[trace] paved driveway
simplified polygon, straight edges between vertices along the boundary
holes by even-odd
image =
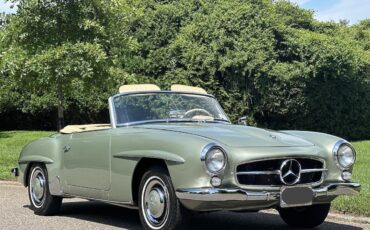
[[[64,230],[71,229],[141,229],[139,217],[137,211],[109,205],[97,202],[93,202],[77,199],[65,199],[60,213],[56,216],[46,217],[36,216],[29,208],[29,204],[26,189],[21,186],[9,183],[1,183],[0,184],[0,229],[60,229]],[[190,229],[194,230],[199,229],[225,229],[229,230],[236,229],[262,229],[266,230],[279,229],[292,229],[287,227],[282,221],[279,216],[274,213],[245,213],[223,212],[200,214],[191,219]],[[326,222],[317,229],[349,230],[370,229],[370,224],[358,224],[348,221],[348,218],[341,220],[341,216],[333,218],[328,218]]]

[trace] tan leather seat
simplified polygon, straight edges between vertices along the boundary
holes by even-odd
[[[69,125],[60,130],[60,133],[65,134],[77,133],[81,132],[94,131],[108,129],[112,128],[110,124],[87,124],[85,125]]]

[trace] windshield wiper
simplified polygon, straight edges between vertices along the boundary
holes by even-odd
[[[217,118],[214,118],[213,121],[227,123],[231,123],[229,120]]]
[[[223,119],[214,119],[210,120],[204,119],[175,119],[171,118],[173,119],[162,119],[154,120],[138,121],[125,123],[121,124],[117,124],[117,127],[129,126],[134,125],[139,125],[153,123],[166,123],[185,122],[191,122],[214,123],[230,123],[230,121]]]

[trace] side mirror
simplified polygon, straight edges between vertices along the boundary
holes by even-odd
[[[245,116],[241,117],[238,119],[238,124],[241,125],[245,125],[246,127],[247,123],[247,117]]]

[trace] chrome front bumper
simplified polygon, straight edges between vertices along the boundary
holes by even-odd
[[[216,202],[217,201],[272,201],[280,199],[280,191],[273,191],[275,192],[267,191],[250,191],[238,188],[234,189],[210,188],[195,188],[191,189],[178,189],[176,192],[177,197],[181,200],[204,201]],[[311,189],[313,190],[314,198],[329,197],[333,197],[341,195],[356,195],[360,192],[361,187],[359,183],[329,183],[320,187]]]

